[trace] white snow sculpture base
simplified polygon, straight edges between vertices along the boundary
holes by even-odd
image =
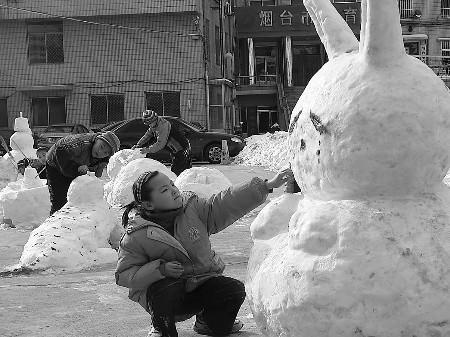
[[[25,246],[19,263],[21,267],[41,270],[45,269],[64,270],[79,270],[106,263],[115,263],[117,259],[117,254],[115,250],[111,249],[108,240],[114,225],[114,221],[107,204],[103,199],[103,181],[87,175],[76,178],[70,186],[68,194],[68,202],[63,208],[48,219],[31,233],[28,241]]]
[[[168,168],[163,164],[154,160],[146,158],[142,158],[133,160],[120,169],[118,174],[109,187],[110,191],[107,195],[107,200],[110,205],[114,207],[121,207],[126,205],[133,201],[132,186],[135,181],[139,176],[141,174],[147,171],[159,171],[165,174],[171,179],[175,181],[176,175]],[[109,164],[108,166],[108,172],[110,172]]]
[[[190,191],[195,193],[202,198],[208,198],[232,186],[231,182],[226,178],[224,174],[218,170],[205,167],[194,167],[182,172],[175,181],[175,185],[182,191]]]
[[[298,209],[291,219],[289,233],[282,233],[267,240],[258,237],[258,233],[251,233],[256,238],[249,262],[248,272],[247,293],[257,325],[266,336],[305,337],[346,337],[353,336],[400,337],[450,337],[450,267],[450,236],[448,204],[450,200],[450,189],[442,187],[438,195],[428,194],[415,199],[406,199],[363,201],[320,201],[306,198],[300,202]]]
[[[29,229],[37,227],[47,218],[50,211],[50,198],[48,188],[45,184],[45,180],[36,178],[37,173],[35,169],[28,167],[25,171],[25,176],[17,181],[9,183],[7,187],[0,191],[0,209],[2,210],[4,218],[11,219],[13,224],[17,227],[25,229]]]

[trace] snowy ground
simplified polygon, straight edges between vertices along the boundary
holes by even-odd
[[[150,319],[140,306],[127,299],[127,289],[114,285],[114,265],[105,265],[96,269],[77,273],[19,275],[11,276],[6,274],[0,275],[0,336],[31,336],[55,337],[64,336],[146,336]],[[246,273],[247,261],[252,244],[249,227],[261,207],[226,230],[214,236],[212,241],[215,249],[222,256],[227,265],[226,274],[244,281]],[[31,230],[0,230],[0,270],[17,262]],[[256,176],[269,179],[274,173],[259,167],[252,168],[235,165],[231,166],[215,166],[227,176],[233,184],[244,182]],[[245,324],[245,332],[239,336],[260,336],[252,317],[248,304],[244,304],[238,316]],[[191,331],[192,319],[179,325],[179,336],[193,337],[198,335]],[[282,193],[282,189],[278,189],[269,198],[274,198]]]

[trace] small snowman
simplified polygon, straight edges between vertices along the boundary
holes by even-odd
[[[360,43],[329,0],[303,0],[329,56],[329,62],[312,78],[293,111],[289,131],[289,145],[293,156],[292,169],[304,195],[291,212],[290,222],[271,230],[271,222],[252,223],[254,245],[249,262],[247,292],[255,320],[264,335],[290,337],[450,337],[450,189],[442,183],[450,165],[450,117],[448,110],[450,95],[444,83],[423,62],[405,54],[397,0],[362,0],[361,39]]]
[[[28,119],[23,117],[22,112],[20,112],[20,117],[15,118],[15,122],[14,129],[15,133],[10,137],[10,146],[12,150],[10,153],[16,163],[25,158],[32,159],[37,159],[36,151],[33,147],[34,141],[31,130],[29,126]],[[6,154],[5,157],[10,155]]]

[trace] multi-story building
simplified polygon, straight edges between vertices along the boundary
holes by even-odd
[[[302,0],[236,0],[236,21],[238,45],[236,67],[237,102],[244,131],[250,134],[266,132],[274,123],[278,123],[285,130],[289,122],[290,114],[307,83],[316,72],[327,60],[327,56],[306,10]],[[399,5],[405,48],[408,53],[420,58],[425,62],[445,81],[450,78],[450,0],[399,0]],[[330,0],[359,39],[361,0]]]
[[[34,130],[38,131],[47,125],[59,123],[80,123],[92,127],[115,121],[138,116],[146,108],[154,109],[162,115],[180,116],[189,121],[194,121],[214,130],[231,130],[234,122],[234,109],[232,101],[233,82],[228,79],[232,74],[228,69],[234,46],[234,18],[230,14],[230,5],[221,0],[125,0],[0,0],[0,99],[0,128],[11,128],[15,117],[22,111],[29,119]]]
[[[403,34],[406,51],[410,54],[419,58],[429,65],[433,69],[437,75],[441,77],[448,86],[450,81],[450,0],[399,0],[399,4]]]

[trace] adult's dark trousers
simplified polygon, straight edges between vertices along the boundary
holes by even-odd
[[[50,215],[61,209],[67,202],[67,193],[70,185],[74,178],[69,178],[61,174],[59,170],[52,166],[48,164],[46,164],[47,183],[50,195],[51,207]]]
[[[172,155],[172,160],[171,171],[177,175],[177,176],[181,174],[183,171],[192,167],[192,159],[191,150],[189,147],[188,149],[182,150]]]
[[[185,280],[180,279],[166,278],[154,283],[148,288],[147,295],[148,304],[152,311],[152,318],[154,326],[162,332],[164,337],[178,337],[175,325],[176,316],[192,315],[197,314],[197,319],[203,321],[212,330],[215,335],[220,336],[228,335],[231,331],[238,312],[246,296],[244,284],[238,280],[228,277],[222,276],[218,276],[210,279],[191,292],[186,292],[185,287]]]

